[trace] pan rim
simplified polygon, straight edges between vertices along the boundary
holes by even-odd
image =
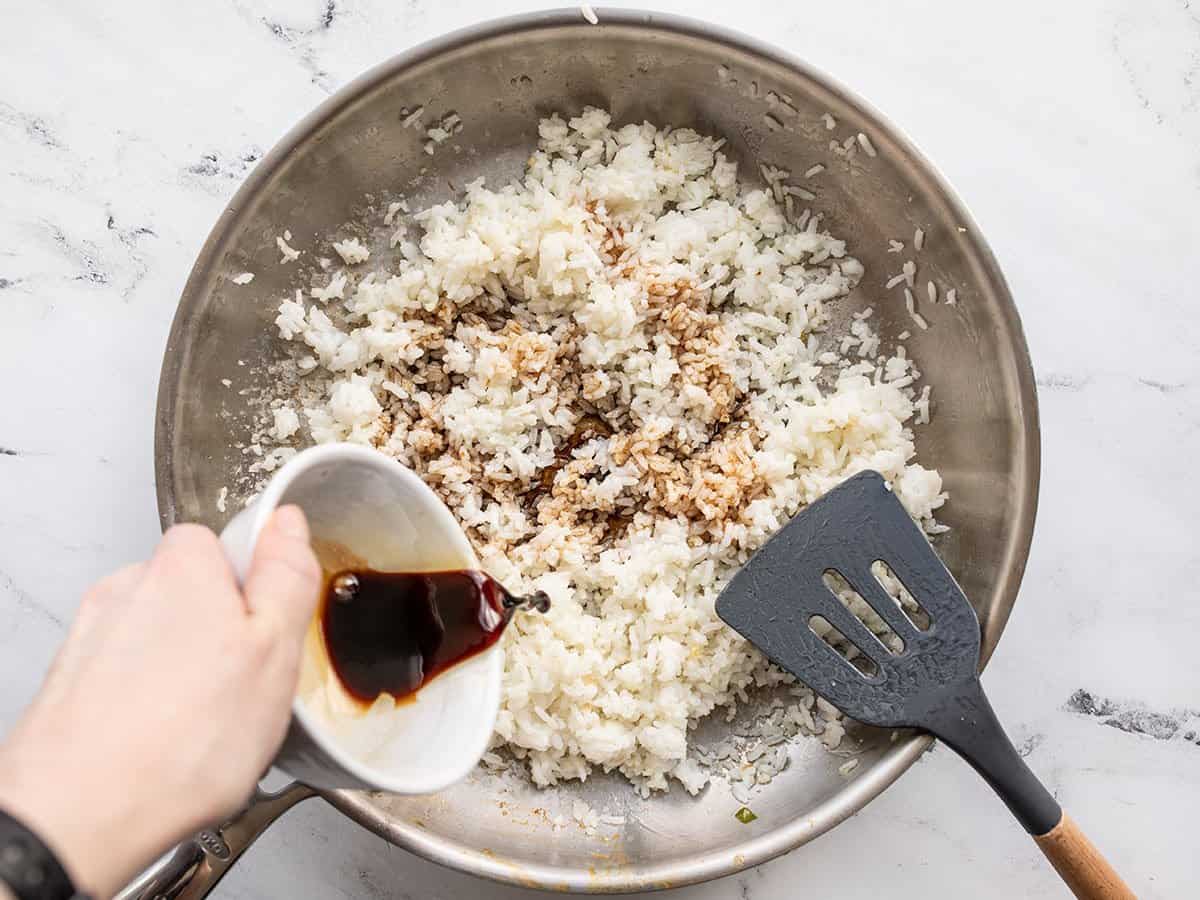
[[[825,833],[861,809],[895,781],[934,743],[930,736],[918,734],[900,739],[869,769],[803,816],[736,847],[660,864],[594,872],[550,865],[520,865],[382,816],[368,794],[346,791],[319,792],[340,812],[394,844],[447,867],[517,886],[585,893],[621,893],[684,886],[726,876],[773,859]],[[1022,579],[1034,531],[1040,481],[1040,421],[1034,375],[1020,318],[1000,266],[971,213],[938,169],[888,117],[843,84],[790,53],[733,30],[688,17],[638,10],[597,9],[602,25],[701,39],[784,67],[838,98],[899,146],[967,230],[967,237],[993,291],[1003,300],[1001,324],[1008,330],[1017,380],[1025,481],[1014,502],[1013,528],[1006,541],[996,595],[1000,600],[985,626],[980,664],[986,664],[1009,618]],[[155,477],[160,520],[164,529],[180,519],[176,499],[176,461],[173,449],[181,374],[185,371],[190,350],[184,338],[193,311],[203,299],[210,272],[231,239],[240,210],[249,205],[282,163],[316,131],[380,84],[434,57],[506,35],[567,27],[592,28],[576,7],[508,16],[465,27],[406,50],[370,68],[329,97],[293,127],[269,151],[242,184],[209,233],[186,282],[166,344],[158,389],[155,428]]]

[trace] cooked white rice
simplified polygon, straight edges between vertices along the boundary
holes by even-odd
[[[716,709],[730,710],[756,688],[791,681],[716,617],[712,604],[730,576],[789,517],[847,477],[868,467],[881,471],[911,514],[929,527],[944,498],[939,474],[916,463],[912,431],[918,374],[904,353],[885,357],[866,315],[855,317],[842,354],[823,341],[827,307],[857,286],[864,268],[810,217],[801,231],[786,221],[774,178],[766,191],[738,183],[736,167],[709,136],[640,123],[613,129],[608,113],[590,108],[572,120],[545,119],[522,182],[490,189],[481,179],[467,186],[465,198],[431,207],[413,216],[420,238],[404,239],[382,270],[359,278],[338,272],[306,298],[287,298],[279,305],[278,330],[330,376],[302,408],[309,435],[317,441],[350,440],[374,446],[422,474],[465,526],[486,569],[514,591],[547,590],[554,602],[548,615],[519,615],[507,634],[504,694],[495,740],[524,762],[538,785],[585,777],[595,768],[621,771],[643,790],[664,789],[672,775],[694,793],[708,778],[687,743],[689,728]],[[836,747],[843,729],[830,711],[820,740]],[[276,435],[291,437],[295,411],[275,411]],[[795,712],[796,721],[814,722],[807,708]]]
[[[281,253],[281,264],[293,262],[301,255],[302,251],[295,249],[288,243],[292,238],[290,230],[282,235],[276,237],[276,244]]]
[[[355,265],[368,261],[370,254],[369,250],[358,238],[349,238],[332,244],[333,248],[346,265]]]

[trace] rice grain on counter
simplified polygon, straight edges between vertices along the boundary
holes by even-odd
[[[594,769],[621,771],[643,791],[665,789],[673,776],[694,793],[706,783],[708,771],[689,748],[688,729],[715,710],[731,711],[757,688],[793,682],[714,615],[714,600],[737,567],[802,507],[863,468],[881,470],[911,514],[930,528],[944,497],[939,474],[914,462],[915,368],[903,352],[885,359],[865,315],[854,320],[849,358],[829,350],[827,307],[856,287],[864,271],[842,242],[805,215],[803,230],[788,222],[775,192],[741,184],[719,141],[687,129],[661,130],[648,123],[613,128],[605,111],[587,108],[578,118],[545,118],[522,181],[504,186],[466,185],[465,197],[414,214],[415,232],[380,270],[346,281],[322,303],[287,297],[279,306],[279,334],[303,345],[327,377],[309,380],[302,415],[313,440],[366,443],[412,467],[437,491],[466,529],[486,570],[515,592],[545,590],[554,601],[547,616],[516,617],[506,637],[504,692],[495,741],[523,761],[537,784],[584,778]],[[843,730],[832,711],[819,737],[836,747]],[[814,721],[796,698],[795,722]],[[292,425],[286,412],[274,423],[281,434]]]

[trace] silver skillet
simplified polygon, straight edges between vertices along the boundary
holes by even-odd
[[[214,227],[186,284],[165,352],[156,420],[156,474],[162,524],[194,520],[219,528],[240,502],[236,483],[253,423],[252,398],[265,385],[264,365],[281,354],[271,325],[277,300],[307,276],[302,265],[281,267],[274,237],[287,227],[312,262],[344,224],[404,193],[414,208],[441,200],[481,173],[494,183],[516,176],[534,143],[539,116],[600,104],[620,122],[645,119],[725,135],[746,177],[763,161],[798,173],[824,163],[813,205],[868,269],[862,285],[837,311],[841,318],[870,305],[886,342],[905,330],[936,401],[934,418],[917,436],[922,459],[941,469],[952,497],[939,550],[979,609],[985,660],[994,649],[1014,602],[1032,534],[1039,476],[1039,429],[1034,380],[1018,316],[996,262],[967,211],[928,161],[879,113],[830,79],[779,50],[699,22],[659,14],[602,10],[596,27],[573,9],[508,18],[467,29],[402,54],[359,77],[303,120],[259,163]],[[680,791],[642,800],[620,779],[599,776],[546,791],[481,773],[437,796],[413,799],[336,790],[319,795],[359,824],[432,861],[495,880],[562,891],[625,892],[684,885],[734,873],[802,845],[848,818],[898,778],[931,743],[913,735],[889,744],[888,734],[858,732],[862,762],[851,779],[838,776],[838,761],[809,740],[791,748],[791,764],[752,802],[759,820],[744,826],[732,814],[738,805],[720,783],[693,799]],[[296,784],[278,795],[262,795],[234,822],[187,843],[125,895],[202,897],[264,827],[312,790]],[[912,236],[918,226],[928,235],[918,260],[921,299],[926,278],[957,291],[958,306],[920,304],[930,330],[916,328],[898,290],[885,291],[882,283],[913,255]],[[573,797],[625,817],[625,824],[591,836],[572,826],[555,831],[542,811],[569,810]],[[465,128],[432,157],[423,152],[424,127],[453,110]],[[843,157],[828,148],[861,132],[878,152]],[[229,513],[218,513],[216,499],[222,486],[230,486]],[[420,129],[402,123],[418,105],[426,108]],[[249,288],[229,282],[243,270],[257,273]],[[697,740],[712,740],[723,726],[702,726]],[[902,254],[885,252],[893,237],[907,244]]]

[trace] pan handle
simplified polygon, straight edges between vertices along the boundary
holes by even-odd
[[[118,895],[116,900],[199,900],[210,893],[228,870],[267,827],[295,804],[316,794],[313,789],[300,783],[293,783],[277,792],[269,793],[257,788],[246,807],[221,826],[199,832],[156,863]]]

